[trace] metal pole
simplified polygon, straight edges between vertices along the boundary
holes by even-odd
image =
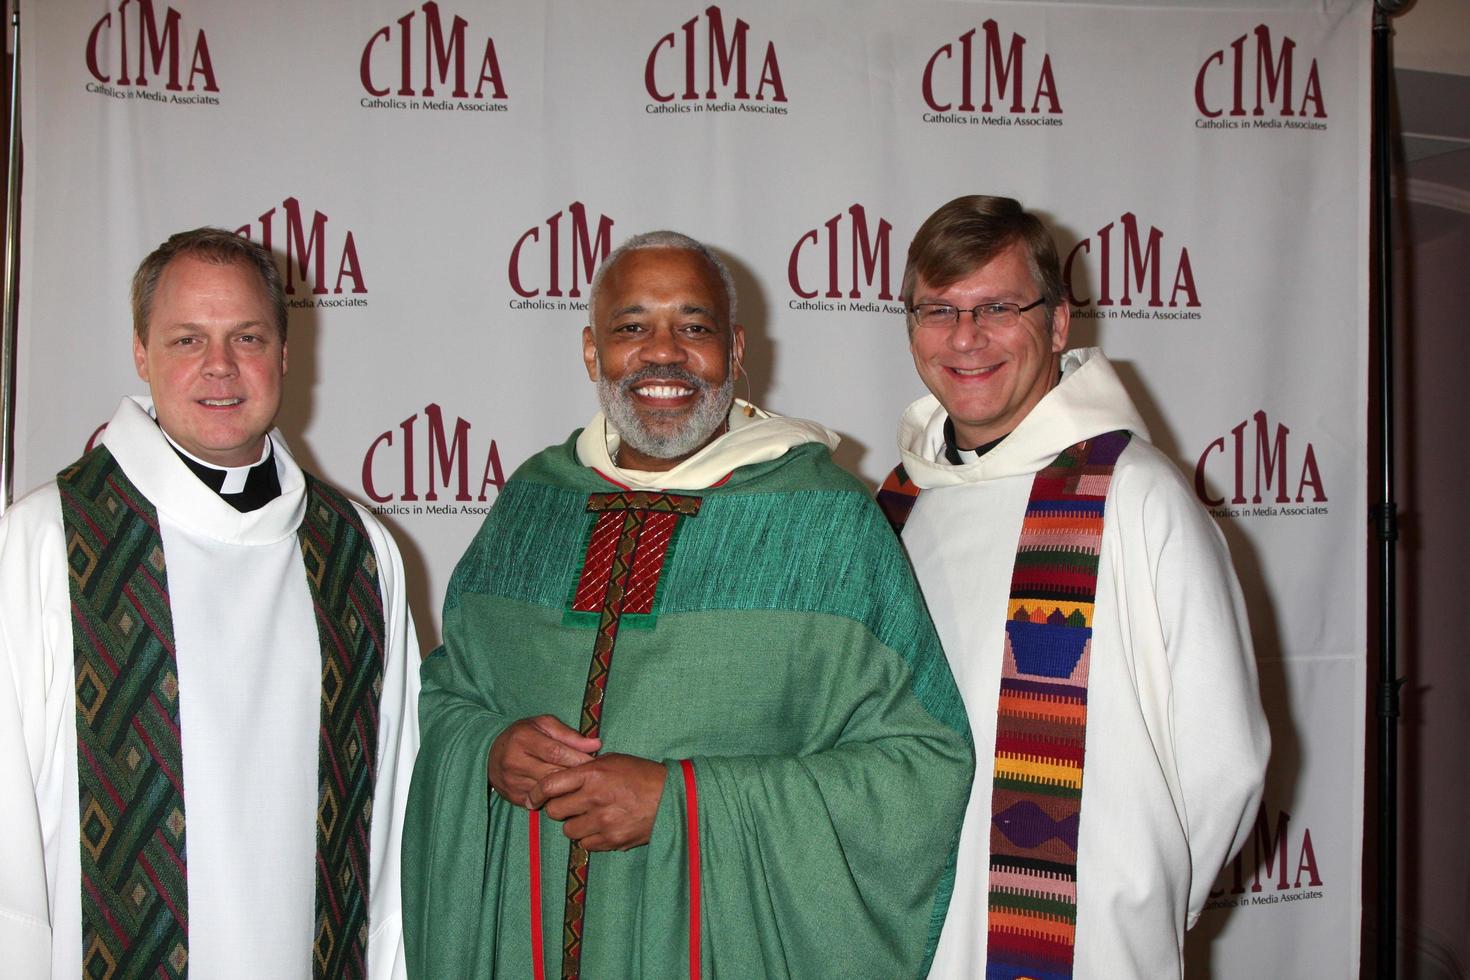
[[[13,498],[15,398],[17,330],[19,200],[21,155],[20,126],[20,35],[19,0],[14,0],[11,16],[12,38],[12,64],[9,115],[8,179],[5,224],[3,303],[3,338],[0,342],[0,515],[7,509]]]
[[[1396,552],[1398,537],[1398,512],[1394,492],[1394,465],[1395,461],[1392,272],[1392,176],[1391,97],[1392,69],[1389,18],[1407,7],[1407,0],[1375,0],[1373,27],[1373,104],[1372,149],[1374,168],[1373,212],[1377,236],[1377,324],[1381,498],[1371,509],[1380,551],[1380,603],[1378,713],[1378,891],[1376,959],[1378,980],[1393,980],[1397,974],[1397,830],[1398,808],[1397,735],[1400,713],[1399,689],[1403,681],[1396,674]]]

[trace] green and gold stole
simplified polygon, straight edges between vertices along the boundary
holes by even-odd
[[[163,545],[156,509],[133,485],[106,447],[98,447],[58,475],[72,606],[80,814],[83,970],[86,977],[186,976],[189,955],[185,800],[179,706],[179,683]],[[366,977],[370,833],[377,760],[377,724],[384,660],[384,618],[374,550],[348,498],[307,475],[307,507],[298,534],[322,652],[313,974],[317,977]]]
[[[1019,538],[1008,605],[1004,653],[998,698],[991,806],[987,968],[987,980],[1063,980],[1072,976],[1077,912],[1077,847],[1080,823],[1091,636],[1106,499],[1116,461],[1130,439],[1128,431],[1114,431],[1071,446],[1035,476]],[[887,477],[877,500],[895,530],[900,532],[920,492],[900,465]]]

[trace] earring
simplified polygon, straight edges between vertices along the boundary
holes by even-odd
[[[756,413],[754,406],[751,403],[751,386],[748,372],[744,369],[743,362],[737,357],[735,363],[736,370],[743,375],[746,383],[747,395],[742,411],[749,418],[754,418]]]

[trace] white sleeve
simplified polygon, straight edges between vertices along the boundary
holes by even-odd
[[[27,978],[50,977],[52,964],[50,906],[43,824],[51,821],[40,788],[47,750],[46,702],[51,671],[46,666],[54,655],[70,657],[70,649],[57,650],[56,628],[48,637],[47,599],[58,578],[65,589],[65,574],[54,574],[64,563],[59,501],[53,486],[17,503],[0,522],[0,870],[0,950],[4,951],[4,973]],[[63,621],[65,643],[69,645],[69,623]]]
[[[1161,645],[1162,662],[1154,665],[1167,673],[1167,723],[1172,759],[1161,759],[1188,839],[1190,872],[1187,926],[1193,927],[1221,868],[1238,851],[1253,828],[1261,798],[1270,739],[1260,699],[1256,666],[1244,602],[1223,535],[1195,498],[1176,469],[1160,456],[1157,465],[1132,474],[1147,485],[1141,492],[1127,494],[1138,510],[1124,516],[1124,524],[1140,527],[1143,540],[1132,542],[1134,557],[1146,557],[1149,588],[1129,587],[1129,617],[1135,627],[1148,621],[1150,629],[1135,632],[1135,642],[1145,646]],[[1132,563],[1127,573],[1134,579],[1143,571]]]
[[[355,504],[377,556],[386,635],[383,684],[379,702],[379,766],[375,782],[372,830],[370,921],[368,976],[374,980],[405,980],[406,970],[402,933],[400,873],[401,836],[410,780],[419,743],[417,706],[419,687],[419,649],[412,615],[408,605],[404,568],[398,547],[384,527],[365,508]]]

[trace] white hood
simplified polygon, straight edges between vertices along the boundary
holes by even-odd
[[[146,396],[125,396],[101,439],[133,483],[156,509],[200,536],[231,544],[250,545],[270,544],[295,535],[306,508],[305,479],[278,430],[269,431],[282,495],[251,512],[237,511],[194,475],[172,449],[155,417],[152,399]]]
[[[823,443],[831,450],[839,446],[839,436],[817,423],[772,414],[736,398],[729,415],[729,431],[669,470],[660,472],[621,469],[613,462],[622,439],[599,411],[578,437],[576,450],[579,462],[634,490],[694,490],[707,488],[722,479],[738,467],[776,459],[793,447],[811,442]]]
[[[901,417],[898,440],[902,463],[912,482],[925,489],[1035,473],[1053,460],[1064,449],[1087,438],[1121,428],[1148,439],[1147,429],[1110,363],[1097,347],[1065,351],[1059,359],[1063,378],[1000,443],[976,461],[955,466],[945,459],[944,429],[947,413],[932,394],[911,404]]]

